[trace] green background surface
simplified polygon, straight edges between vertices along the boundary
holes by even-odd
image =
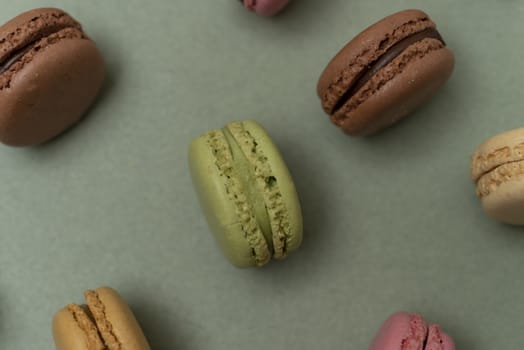
[[[31,149],[0,147],[0,350],[54,349],[50,324],[53,312],[70,302],[83,302],[82,290],[107,284],[119,290],[132,306],[154,350],[287,349],[366,349],[381,321],[396,310],[418,311],[453,335],[458,349],[522,349],[524,312],[524,229],[497,224],[484,216],[469,177],[469,157],[477,145],[492,134],[524,125],[522,83],[524,76],[522,28],[524,1],[445,1],[295,0],[285,13],[271,20],[246,12],[236,0],[94,1],[3,1],[1,22],[33,7],[56,6],[65,9],[82,22],[86,31],[97,42],[107,61],[108,79],[102,96],[81,124],[52,143]],[[230,265],[217,248],[198,206],[187,167],[187,146],[193,137],[231,121],[251,117],[265,126],[279,146],[294,177],[303,207],[305,234],[302,248],[288,259],[261,269],[239,270]],[[322,111],[315,90],[319,74],[334,54],[363,28],[388,14],[413,6],[429,12],[456,57],[456,69],[449,83],[431,102],[396,127],[371,139],[351,139],[332,126]]]

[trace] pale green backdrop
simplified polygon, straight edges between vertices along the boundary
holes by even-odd
[[[107,59],[108,79],[103,95],[83,122],[55,142],[33,149],[0,149],[0,350],[54,349],[50,326],[53,312],[70,302],[81,302],[83,289],[112,285],[129,301],[155,350],[310,349],[366,349],[381,321],[396,310],[417,311],[441,325],[455,338],[458,350],[522,349],[524,313],[524,229],[500,225],[484,217],[469,178],[469,157],[477,144],[497,132],[524,125],[522,82],[524,78],[524,1],[295,0],[283,15],[269,20],[244,11],[237,0],[71,1],[3,1],[0,18],[2,22],[29,8],[48,5],[62,7],[80,20]],[[303,207],[306,234],[301,250],[287,260],[262,269],[239,270],[231,266],[217,249],[199,209],[188,172],[186,154],[189,140],[205,131],[245,117],[261,122],[278,143],[295,179]],[[406,121],[373,139],[351,139],[332,126],[322,111],[314,89],[321,70],[343,44],[367,25],[395,11],[416,7],[430,13],[456,57],[456,69],[448,85],[431,102]]]

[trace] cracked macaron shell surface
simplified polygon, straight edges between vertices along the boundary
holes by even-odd
[[[255,121],[232,122],[221,130],[212,130],[192,141],[189,151],[189,163],[194,186],[211,231],[225,255],[237,267],[263,266],[272,259],[282,259],[298,248],[302,240],[302,218],[299,200],[292,178],[277,148],[265,130]]]
[[[499,134],[487,140],[478,146],[471,160],[471,177],[476,186],[476,192],[482,203],[483,209],[488,216],[504,223],[516,225],[524,225],[524,127]]]
[[[53,319],[53,335],[57,350],[150,350],[149,345],[133,313],[127,304],[114,289],[107,287],[102,287],[95,290],[89,290],[85,292],[86,304],[81,306],[70,304],[56,313]]]

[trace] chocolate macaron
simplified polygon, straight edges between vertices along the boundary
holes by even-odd
[[[435,24],[424,12],[417,10],[406,10],[389,16],[370,26],[355,37],[332,59],[323,72],[318,82],[317,89],[324,110],[330,117],[332,122],[350,135],[363,136],[371,135],[395,123],[412,112],[436,93],[439,88],[449,79],[454,67],[454,57],[437,30]]]
[[[12,19],[0,27],[0,142],[14,146],[28,146],[42,143],[51,139],[61,133],[80,119],[94,100],[103,83],[105,73],[103,60],[99,51],[92,40],[84,33],[80,24],[72,17],[60,9],[48,8],[41,8],[28,11]]]

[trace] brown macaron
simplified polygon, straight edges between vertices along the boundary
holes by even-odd
[[[454,56],[446,46],[435,25],[424,12],[417,10],[405,10],[389,16],[372,25],[359,34],[344,47],[331,61],[324,70],[318,82],[317,89],[324,110],[330,117],[332,122],[350,135],[363,136],[371,135],[395,123],[412,112],[431,97],[449,79],[454,67]]]
[[[57,350],[150,350],[150,347],[140,327],[128,305],[114,289],[107,287],[101,287],[94,290],[88,290],[84,293],[87,305],[80,305],[70,304],[56,313],[53,319],[53,336]]]
[[[12,19],[0,27],[0,142],[13,146],[26,146],[39,144],[49,140],[61,133],[79,120],[94,100],[104,82],[104,63],[100,53],[93,41],[89,39],[78,22],[62,10],[51,8],[42,8],[28,11]]]

